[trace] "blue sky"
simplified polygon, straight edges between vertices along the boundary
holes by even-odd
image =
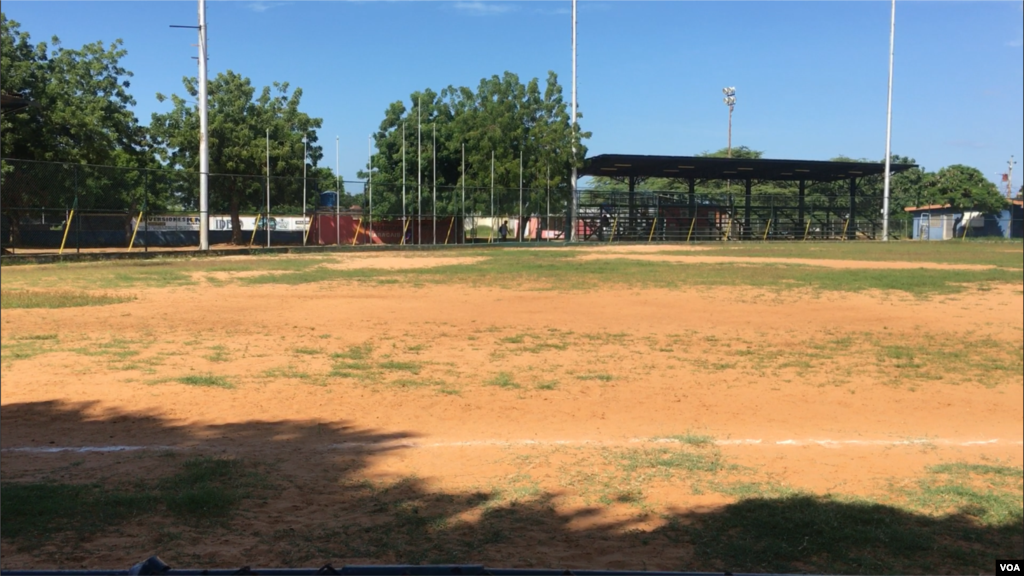
[[[730,2],[580,0],[578,22],[578,84],[582,126],[595,134],[588,143],[591,153],[690,154],[726,146],[727,114],[720,88],[736,86],[737,100],[732,143],[762,150],[771,158],[827,159],[837,155],[881,159],[884,155],[885,114],[890,3],[878,1]],[[478,84],[481,78],[509,70],[525,79],[558,72],[568,101],[571,69],[569,1],[502,2],[498,1],[209,1],[210,75],[229,69],[250,77],[258,87],[282,80],[304,89],[304,111],[325,120],[320,136],[327,166],[335,167],[335,136],[340,136],[341,174],[349,181],[366,161],[368,136],[381,121],[386,106],[418,89]],[[1021,2],[902,1],[897,5],[893,152],[913,157],[930,171],[954,163],[969,164],[996,180],[1010,155],[1024,157],[1024,69]],[[167,109],[156,101],[155,93],[181,92],[181,77],[196,75],[194,30],[170,29],[169,24],[196,24],[196,1],[57,2],[4,0],[3,11],[40,41],[57,34],[66,46],[123,38],[129,54],[123,63],[136,74],[131,83],[139,117],[147,123],[152,112]],[[1017,170],[1016,182],[1024,182],[1024,170]]]

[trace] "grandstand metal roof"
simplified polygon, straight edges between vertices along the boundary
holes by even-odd
[[[693,178],[699,180],[759,180],[828,182],[884,174],[885,168],[884,163],[765,159],[721,158],[717,157],[663,156],[604,154],[587,158],[580,176],[601,176],[619,178]],[[896,173],[914,168],[915,164],[891,164],[891,172]]]

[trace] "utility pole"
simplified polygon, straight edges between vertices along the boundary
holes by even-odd
[[[368,188],[369,224],[368,243],[372,244],[373,230],[373,217],[372,174],[372,134],[368,138],[368,169],[369,173],[368,178]]]
[[[577,160],[576,136],[577,132],[577,40],[576,36],[577,16],[577,0],[572,0],[571,18],[572,22],[571,42],[572,46],[572,91],[571,102],[572,142],[571,149],[572,159],[570,215],[570,229],[568,238],[570,242],[577,240],[577,222],[578,204],[577,181],[578,177],[576,164]]]
[[[723,94],[725,95],[723,102],[729,107],[728,126],[727,157],[731,159],[731,138],[732,116],[737,98],[735,97],[736,91],[735,87],[723,88]]]
[[[521,149],[520,156],[520,170],[519,203],[519,210],[517,228],[517,234],[519,243],[523,241],[523,163],[523,153]]]
[[[433,158],[432,169],[432,225],[433,229],[432,236],[432,244],[436,245],[437,235],[437,208],[436,204],[437,200],[436,155],[436,123],[432,123],[432,129],[433,133],[432,140],[432,160]]]
[[[209,251],[209,191],[208,187],[209,165],[208,140],[208,99],[207,62],[208,58],[207,43],[206,9],[205,0],[198,0],[198,26],[180,25],[171,25],[170,28],[193,28],[198,30],[198,103],[200,124],[199,147],[199,210],[200,214],[199,247],[201,251]]]
[[[882,241],[889,241],[889,208],[891,177],[891,138],[892,104],[893,68],[894,54],[894,29],[896,0],[892,0],[891,5],[890,40],[888,82],[885,160],[885,168],[883,188],[883,220]]]
[[[304,146],[303,169],[303,204],[302,211],[303,225],[307,231],[308,230],[309,224],[306,217],[307,211],[307,169],[308,147],[308,139],[306,135],[303,135],[302,141]],[[303,245],[305,247],[307,234],[303,233]]]
[[[199,52],[198,56],[199,74],[199,87],[198,91],[200,120],[200,238],[200,250],[209,251],[209,190],[208,186],[209,166],[208,136],[207,55],[207,41],[206,8],[205,0],[199,0],[198,7],[199,29]]]
[[[494,200],[495,182],[495,159],[494,152],[492,149],[491,168],[491,196],[490,200],[491,208],[491,223],[492,235],[494,230],[495,204]]]
[[[417,244],[422,243],[422,214],[421,191],[422,184],[421,139],[421,104],[422,100],[420,96],[417,105],[417,117],[418,121],[417,128]]]
[[[266,247],[270,248],[270,130],[268,127],[266,130]]]
[[[1013,170],[1014,166],[1017,162],[1014,160],[1014,156],[1011,155],[1010,159],[1007,163],[1008,165],[1008,169],[1006,174],[1007,188],[1007,198],[1012,200],[1013,192],[1012,184],[1013,180]]]
[[[336,229],[336,244],[340,246],[340,198],[341,188],[340,165],[340,137],[336,135],[336,196],[335,207],[336,221],[335,225]]]
[[[406,160],[405,143],[406,125],[403,121],[402,130],[402,231],[403,235],[401,240],[401,244],[405,244],[405,235],[407,230],[406,203]]]
[[[463,243],[465,243],[465,144],[462,143],[461,182],[462,195],[461,202],[462,213],[461,232]]]

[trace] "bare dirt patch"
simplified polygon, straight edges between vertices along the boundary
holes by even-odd
[[[6,539],[3,543],[4,568],[52,566],[54,556],[66,567],[125,567],[158,550],[172,563],[223,566],[418,561],[477,561],[495,565],[652,569],[709,568],[693,550],[659,536],[646,545],[636,531],[662,531],[668,515],[712,512],[739,500],[736,491],[786,489],[864,496],[884,494],[892,481],[913,482],[928,466],[948,461],[981,460],[1020,466],[1024,394],[1014,362],[1024,326],[1024,296],[1010,288],[924,301],[867,294],[790,295],[780,300],[748,288],[600,290],[574,294],[456,286],[369,286],[351,281],[296,286],[211,286],[136,290],[138,300],[101,308],[5,311],[3,317],[2,461],[4,481],[78,481],[158,477],[180,461],[200,453],[267,464],[276,483],[233,518],[230,531],[173,526],[174,538],[141,521],[95,537],[77,549],[30,553]],[[415,555],[391,544],[409,525],[430,534],[466,526],[467,550],[448,558]],[[925,369],[940,356],[905,358],[906,350],[926,350],[937,340],[984,347],[985,374]],[[325,266],[395,268],[475,262],[475,258],[383,255],[330,257]],[[711,436],[719,445],[667,445],[658,438]],[[688,457],[666,460],[658,449],[688,449]],[[682,261],[771,261],[697,256]],[[232,387],[203,386],[206,376],[221,378]],[[109,447],[145,448],[90,452],[66,448]],[[370,541],[380,525],[391,540]],[[830,446],[813,440],[864,441]],[[815,265],[831,261],[779,259]]]
[[[988,265],[957,264],[924,262],[880,261],[837,260],[819,259],[727,256],[699,256],[654,255],[638,252],[620,251],[614,252],[609,249],[597,253],[585,254],[579,258],[586,260],[620,258],[651,261],[696,264],[782,264],[814,266],[841,269],[923,269],[946,270],[987,270],[996,268],[996,266]]]

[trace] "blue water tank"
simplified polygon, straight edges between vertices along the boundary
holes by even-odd
[[[325,191],[320,193],[319,198],[319,206],[323,208],[336,208],[338,200],[338,196],[337,192],[333,191]]]

